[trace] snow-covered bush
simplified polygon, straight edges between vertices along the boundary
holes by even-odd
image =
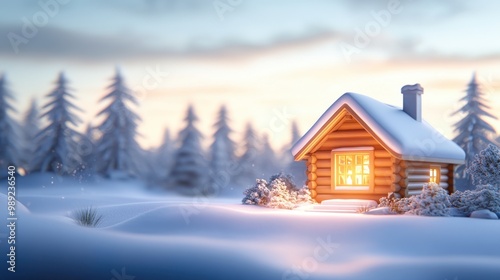
[[[479,185],[473,190],[467,190],[463,192],[459,191],[455,192],[450,196],[450,200],[453,207],[455,207],[468,216],[474,211],[478,210],[485,209],[489,210],[495,213],[500,213],[500,187],[491,185]]]
[[[451,205],[448,193],[436,183],[425,183],[423,187],[421,194],[405,198],[389,198],[387,197],[381,198],[378,207],[389,207],[394,212],[401,214],[407,213],[408,214],[428,216],[448,216],[448,209]]]
[[[413,209],[412,202],[413,204],[413,198],[411,197],[405,197],[403,198],[394,198],[394,202],[392,210],[397,213],[403,214]]]
[[[271,208],[292,209],[302,204],[316,203],[311,197],[309,189],[305,186],[299,189],[294,183],[291,176],[280,173],[272,176],[269,183],[262,179],[257,179],[255,186],[244,191],[245,196],[242,201],[243,204],[258,205]]]
[[[410,202],[408,206],[407,214],[410,214],[426,216],[448,216],[448,209],[451,205],[447,191],[442,188],[436,183],[426,183],[423,187],[421,194],[409,198]]]
[[[293,176],[290,174],[286,174],[282,172],[281,172],[271,176],[269,180],[270,184],[274,181],[278,179],[282,181],[285,185],[288,190],[292,191],[296,191],[300,188],[294,183]]]
[[[474,184],[483,185],[500,185],[500,149],[490,143],[485,149],[476,154],[474,158],[467,168],[466,170],[470,175]]]
[[[405,213],[405,212],[410,210],[410,206],[411,202],[410,198],[402,198],[388,197],[384,197],[379,199],[379,203],[378,208],[385,207],[389,207],[389,209],[393,212],[401,214]]]
[[[265,206],[268,204],[270,191],[267,185],[267,184],[266,180],[262,179],[256,179],[256,184],[252,187],[245,190],[244,193],[245,196],[242,201],[243,204],[254,205],[258,205]]]
[[[266,207],[274,208],[289,209],[293,209],[296,205],[297,195],[295,191],[288,189],[284,179],[276,178],[269,183],[269,187],[270,191],[269,196],[269,202]]]
[[[304,186],[297,191],[296,190],[297,198],[296,204],[300,205],[301,204],[314,204],[317,202],[311,197],[311,193],[308,187],[306,186]]]

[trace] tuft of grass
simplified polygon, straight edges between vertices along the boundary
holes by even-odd
[[[360,214],[361,214],[365,213],[374,208],[375,207],[370,207],[365,205],[360,207],[355,211]]]
[[[86,208],[80,209],[73,212],[72,217],[79,225],[89,227],[95,227],[98,225],[102,222],[103,216],[96,211],[98,210],[92,207],[88,207]]]

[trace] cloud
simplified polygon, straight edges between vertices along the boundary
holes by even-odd
[[[131,14],[138,14],[147,16],[156,15],[161,15],[177,13],[184,13],[213,12],[212,1],[200,0],[148,0],[138,1],[134,0],[130,1],[118,0],[112,1],[99,1],[99,4],[104,6],[108,5],[110,8],[115,9],[119,7]]]
[[[102,59],[124,57],[132,55],[144,47],[140,42],[139,38],[123,37],[119,37],[111,38],[102,36],[71,32],[60,28],[48,27],[41,28],[33,38],[27,38],[27,43],[22,43],[18,45],[19,52],[16,54],[12,44],[7,37],[9,33],[13,32],[19,36],[23,36],[19,27],[15,26],[9,26],[5,27],[0,27],[0,33],[4,39],[0,43],[0,55],[7,56],[16,56],[20,58],[26,57],[35,58],[59,58],[90,59],[100,60]]]
[[[405,13],[404,20],[410,23],[415,23],[416,19],[420,24],[433,23],[436,21],[446,20],[450,17],[456,16],[468,10],[467,9],[468,2],[463,0],[445,0],[441,1],[425,0],[416,1],[410,0],[359,0],[355,1],[345,0],[344,3],[350,10],[352,12],[366,11],[373,10],[375,11],[386,8],[391,2],[399,2]]]
[[[22,37],[21,29],[17,26],[0,26],[0,56],[21,58],[78,60],[91,61],[134,59],[152,59],[178,57],[233,57],[250,55],[285,48],[305,46],[338,38],[340,34],[331,30],[321,29],[311,29],[301,34],[283,36],[277,36],[263,43],[256,43],[249,40],[223,40],[216,46],[201,46],[195,42],[182,48],[167,45],[156,47],[152,47],[148,44],[153,38],[131,34],[125,37],[121,34],[114,36],[107,36],[74,32],[64,29],[49,26],[39,29],[39,33],[25,43],[18,44],[19,53],[17,55],[7,36],[11,31]]]

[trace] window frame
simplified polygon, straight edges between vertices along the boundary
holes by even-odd
[[[345,148],[337,148],[331,150],[331,192],[352,193],[370,193],[374,191],[374,147],[347,147]],[[361,154],[368,154],[369,158],[369,162],[368,166],[370,171],[368,180],[369,182],[367,186],[357,186],[341,185],[337,185],[337,164],[336,160],[338,155],[350,155]]]
[[[441,174],[441,166],[439,165],[430,165],[429,170],[429,182],[431,183],[434,181],[431,181],[432,176],[431,173],[432,170],[436,170],[435,181],[433,182],[439,185],[440,184]]]

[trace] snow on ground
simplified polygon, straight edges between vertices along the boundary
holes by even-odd
[[[49,175],[37,175],[18,179],[18,200],[31,211],[20,211],[17,230],[16,273],[9,273],[5,264],[0,272],[0,279],[175,279],[437,279],[500,279],[500,249],[498,241],[500,234],[500,221],[465,218],[422,217],[393,215],[386,216],[322,213],[269,209],[241,204],[238,199],[198,198],[186,198],[171,192],[149,191],[138,181],[99,180],[93,183],[80,183],[69,179],[53,178]],[[86,228],[78,225],[68,217],[71,212],[92,205],[105,217],[97,228]],[[0,228],[2,264],[6,261],[7,247],[5,243],[6,227]],[[1,216],[6,217],[6,209],[0,209]]]

